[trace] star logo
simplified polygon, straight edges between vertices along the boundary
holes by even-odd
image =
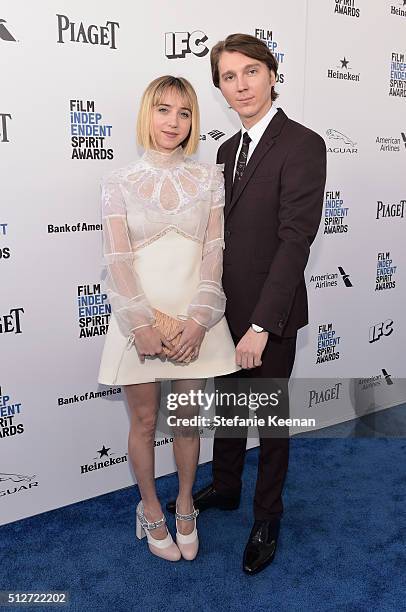
[[[104,456],[108,457],[108,452],[110,449],[111,448],[106,448],[104,444],[101,450],[96,451],[100,454],[100,457],[98,458],[102,458]]]
[[[340,60],[341,64],[342,64],[341,68],[348,68],[349,60],[347,60],[344,56],[343,60]]]

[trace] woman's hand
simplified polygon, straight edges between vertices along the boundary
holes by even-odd
[[[162,345],[164,345],[171,350],[175,348],[172,343],[159,332],[157,328],[150,326],[145,326],[134,331],[134,344],[138,353],[141,363],[145,362],[145,356],[165,356]]]
[[[201,344],[205,336],[206,328],[199,324],[194,319],[189,319],[181,324],[181,330],[182,334],[179,342],[167,356],[171,360],[179,362],[188,362],[192,359],[196,359],[198,356]],[[167,339],[170,343],[179,332],[177,332]]]

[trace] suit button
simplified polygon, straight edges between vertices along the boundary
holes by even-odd
[[[278,322],[278,326],[279,328],[283,328],[284,326],[284,322],[283,320],[279,320]]]
[[[231,231],[229,230],[225,230],[224,235],[225,237],[229,237],[231,235]]]

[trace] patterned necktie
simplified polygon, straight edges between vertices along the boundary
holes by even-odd
[[[245,132],[243,136],[243,143],[238,158],[235,172],[234,181],[233,187],[238,184],[242,177],[247,163],[247,159],[249,146],[251,139],[248,133],[249,132]]]

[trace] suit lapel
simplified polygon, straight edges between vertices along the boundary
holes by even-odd
[[[236,156],[241,137],[241,130],[232,137],[229,146],[225,163],[225,211],[230,207],[232,190],[233,176],[235,161]]]
[[[235,158],[241,136],[241,131],[234,136],[233,149],[230,148],[230,155],[226,164],[225,172],[226,194],[225,219],[228,216],[240,197],[243,191],[259,163],[264,156],[272,147],[275,143],[276,139],[287,119],[286,115],[280,108],[277,113],[270,122],[255,149],[248,162],[241,179],[235,187],[231,196]]]

